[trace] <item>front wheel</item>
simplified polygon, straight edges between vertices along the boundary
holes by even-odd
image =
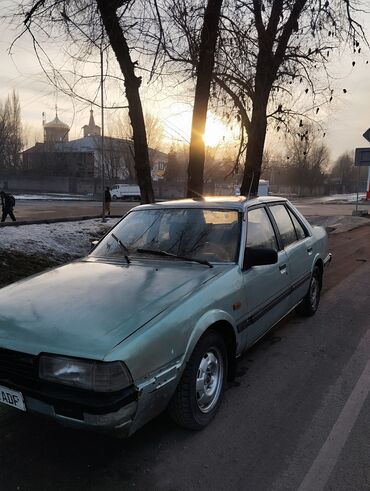
[[[322,285],[322,273],[319,267],[315,266],[310,280],[310,284],[309,289],[306,295],[303,299],[301,303],[298,307],[298,312],[305,316],[313,316],[316,312],[318,308],[320,300],[321,289]]]
[[[117,195],[113,195],[112,198],[114,201],[118,200],[118,199]]]
[[[215,331],[209,331],[200,340],[196,346],[188,362],[178,386],[169,407],[169,411],[172,418],[180,425],[188,429],[199,430],[207,426],[214,417],[221,403],[223,393],[226,381],[228,364],[227,361],[227,351],[225,343],[223,339],[219,333]]]

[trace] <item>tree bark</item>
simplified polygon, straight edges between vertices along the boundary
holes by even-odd
[[[150,203],[154,202],[154,194],[152,184],[146,130],[139,89],[141,84],[141,77],[135,76],[135,67],[131,57],[128,45],[125,37],[120,25],[116,10],[117,8],[117,1],[111,0],[97,0],[97,5],[107,34],[123,75],[126,95],[128,102],[130,120],[133,132],[135,168],[139,187],[141,192],[141,203]]]
[[[199,60],[197,70],[197,78],[193,111],[191,137],[189,153],[188,182],[187,197],[197,198],[203,195],[203,182],[205,158],[205,144],[203,138],[205,129],[210,89],[214,65],[216,44],[218,35],[218,30],[222,0],[208,0],[205,12],[203,25],[201,35],[201,41],[199,53]]]
[[[248,143],[246,156],[245,167],[241,189],[241,195],[248,196],[257,196],[258,192],[258,186],[261,173],[261,170],[265,140],[266,136],[267,122],[266,111],[267,113],[267,100],[262,100],[253,105],[252,115],[250,129],[248,135]]]
[[[250,196],[257,196],[258,192],[258,187],[261,170],[267,126],[267,106],[273,82],[277,73],[272,69],[272,54],[270,46],[266,43],[262,42],[263,46],[258,55],[257,60],[255,83],[255,93],[253,97],[253,104],[251,122],[248,134],[248,141],[245,166],[241,190],[241,195]]]
[[[262,21],[261,4],[260,0],[253,0],[255,20],[258,33],[258,40],[259,50],[257,60],[255,83],[255,92],[253,98],[253,105],[250,130],[248,137],[248,142],[245,166],[241,190],[241,195],[257,196],[263,156],[263,151],[266,137],[267,123],[267,107],[273,83],[276,78],[279,67],[283,64],[286,51],[290,38],[297,24],[299,18],[308,0],[295,0],[276,47],[275,54],[272,49],[276,40],[279,19],[283,12],[284,0],[275,0],[267,27],[265,28]]]

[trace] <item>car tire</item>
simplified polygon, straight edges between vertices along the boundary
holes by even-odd
[[[310,281],[309,290],[297,309],[300,314],[304,316],[313,316],[316,312],[318,308],[319,304],[322,285],[322,273],[319,267],[315,265]]]
[[[112,198],[114,201],[118,200],[118,197],[115,195],[113,195]]]
[[[173,420],[182,427],[193,430],[199,430],[207,426],[214,417],[220,406],[226,383],[228,363],[226,346],[222,337],[217,331],[211,330],[206,333],[200,340],[196,346],[187,364],[175,393],[169,405],[169,413]]]

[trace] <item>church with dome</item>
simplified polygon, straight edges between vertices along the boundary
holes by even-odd
[[[56,114],[54,119],[49,122],[45,122],[45,113],[43,113],[43,123],[44,139],[44,143],[51,144],[68,141],[69,139],[69,133],[70,129],[68,125],[62,122],[58,117],[57,108],[56,109]]]
[[[24,171],[29,177],[36,176],[55,182],[63,178],[69,180],[68,192],[85,193],[97,193],[101,184],[102,162],[102,155],[104,155],[105,178],[109,184],[118,183],[136,183],[136,176],[133,155],[134,155],[133,142],[130,140],[105,136],[103,143],[101,133],[101,128],[95,122],[93,109],[90,109],[88,123],[81,128],[83,136],[73,140],[69,139],[70,127],[59,116],[56,107],[54,119],[47,122],[43,112],[43,142],[38,142],[32,147],[25,150],[22,154]],[[151,164],[153,180],[157,180],[167,165],[168,159],[167,154],[157,150],[149,149],[149,155]],[[104,154],[102,150],[102,143],[104,144]]]

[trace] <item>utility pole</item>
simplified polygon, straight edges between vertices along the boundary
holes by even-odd
[[[103,55],[104,28],[102,24],[102,35],[100,47],[100,73],[101,111],[101,156],[102,170],[101,168],[102,176],[102,222],[106,222],[105,213],[105,165],[104,142],[104,85],[103,60]]]
[[[368,164],[369,168],[368,169],[368,174],[366,192],[365,199],[368,200],[370,200],[370,161]],[[363,135],[364,138],[369,142],[370,142],[370,127]]]

